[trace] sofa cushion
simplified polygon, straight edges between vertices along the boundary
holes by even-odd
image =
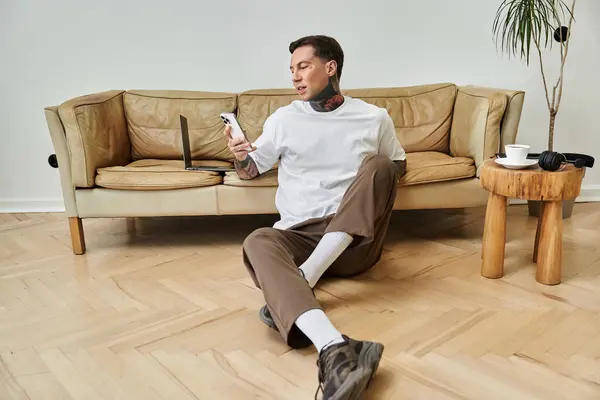
[[[416,152],[407,154],[407,169],[406,173],[399,181],[400,186],[430,183],[459,179],[470,178],[475,176],[476,170],[473,159],[465,157],[453,157],[443,153],[426,151],[428,152]]]
[[[99,186],[112,189],[137,190],[163,190],[210,186],[222,183],[222,177],[218,172],[208,171],[184,171],[184,162],[179,160],[167,160],[145,159],[136,161],[121,167],[98,168],[95,183]],[[205,165],[232,166],[230,162],[202,160],[204,161],[194,161],[192,165]]]
[[[225,126],[220,118],[220,112],[234,112],[237,104],[237,95],[232,93],[166,90],[133,90],[125,93],[123,99],[131,145],[131,153],[134,160],[145,159],[182,159],[182,151],[180,121],[180,115],[184,115],[188,121],[190,140],[190,146],[193,159],[203,159],[233,161],[233,157],[227,146],[227,141],[223,134]]]
[[[264,123],[269,116],[280,107],[290,104],[293,101],[299,99],[297,92],[293,89],[263,89],[261,90],[251,90],[240,93],[238,97],[238,108],[236,116],[241,127],[247,135],[249,141],[254,142],[262,133]]]
[[[450,130],[457,87],[451,83],[406,87],[353,89],[343,90],[344,94],[387,109],[395,125],[398,138],[407,152],[430,151],[449,153]],[[265,89],[242,92],[238,97],[238,119],[242,128],[246,133],[250,140],[254,141],[261,135],[264,122],[273,112],[299,98],[295,90],[291,89]]]
[[[277,169],[272,169],[254,179],[250,180],[244,180],[240,178],[236,171],[226,172],[223,182],[224,185],[232,186],[247,187],[271,187],[278,186],[278,173]]]
[[[407,153],[407,172],[399,181],[399,185],[402,186],[444,181],[474,177],[476,170],[474,164],[474,160],[466,157],[453,157],[443,153],[427,151],[429,152],[419,152]],[[223,181],[223,185],[245,187],[274,187],[278,185],[277,169],[273,169],[253,180],[241,180],[236,172],[227,172]]]
[[[449,83],[436,84],[407,87],[376,88],[370,89],[352,89],[344,91],[347,95],[387,109],[394,123],[399,141],[407,152],[434,151],[438,152],[449,153],[450,130],[457,89],[456,85]]]

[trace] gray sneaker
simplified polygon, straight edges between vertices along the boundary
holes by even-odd
[[[320,390],[322,390],[324,400],[354,400],[362,398],[378,368],[384,348],[383,344],[373,342],[353,340],[344,335],[344,342],[332,345],[324,349],[319,356],[317,363],[319,370],[318,376],[319,380],[319,386],[315,395],[315,400]]]
[[[273,329],[278,330],[270,313],[266,304],[259,310],[259,316],[262,321],[268,326]]]

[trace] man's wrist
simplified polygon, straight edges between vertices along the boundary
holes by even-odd
[[[243,160],[237,160],[236,158],[237,163],[240,168],[246,168],[249,164],[251,160],[251,158],[248,154]]]
[[[242,179],[252,179],[258,176],[259,172],[257,167],[253,159],[249,155],[248,154],[244,160],[240,160],[236,159],[234,163],[238,174]]]

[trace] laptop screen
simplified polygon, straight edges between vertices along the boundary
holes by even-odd
[[[182,140],[182,149],[184,164],[185,168],[191,167],[191,153],[190,149],[189,136],[187,118],[180,114],[180,120]]]

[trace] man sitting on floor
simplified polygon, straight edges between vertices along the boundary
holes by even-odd
[[[254,179],[270,169],[279,161],[276,203],[281,219],[271,228],[260,228],[247,237],[243,245],[243,260],[256,286],[263,291],[266,303],[260,312],[261,319],[279,332],[290,347],[299,348],[314,344],[318,352],[319,386],[326,399],[352,399],[360,397],[378,368],[384,346],[379,343],[355,340],[343,335],[333,326],[314,296],[313,289],[322,276],[351,276],[366,271],[379,261],[397,189],[397,181],[406,171],[406,153],[397,139],[393,122],[386,109],[341,94],[339,85],[344,59],[343,51],[335,39],[319,35],[304,37],[290,44],[292,79],[300,99],[276,110],[265,121],[262,134],[249,152],[245,139],[232,139],[229,125],[225,131],[240,179]]]

